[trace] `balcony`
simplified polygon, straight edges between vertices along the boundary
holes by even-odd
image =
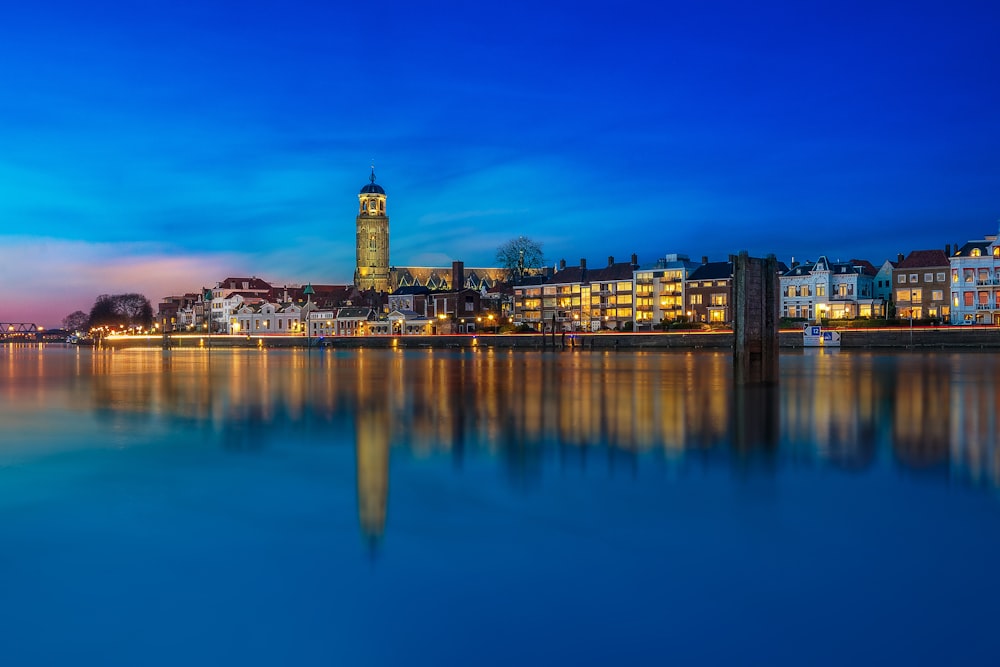
[[[1000,278],[992,278],[994,279],[979,280],[975,281],[977,286],[995,286],[1000,285]]]
[[[976,304],[976,311],[985,311],[992,310],[1000,308],[1000,305],[988,304]]]

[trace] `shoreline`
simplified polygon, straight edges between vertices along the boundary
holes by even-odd
[[[524,334],[483,334],[403,335],[310,338],[278,335],[251,336],[218,334],[212,336],[187,334],[109,337],[101,341],[95,348],[116,349],[136,348],[187,349],[211,347],[221,349],[280,348],[332,348],[336,349],[383,348],[472,348],[479,347],[534,350],[549,349],[616,350],[667,349],[733,349],[733,332],[678,331],[680,332],[628,333]],[[985,349],[1000,348],[1000,328],[994,326],[967,327],[875,328],[839,329],[842,349]],[[779,335],[779,346],[783,349],[804,348],[801,330],[782,330]]]

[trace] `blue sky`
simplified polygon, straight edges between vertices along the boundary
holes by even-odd
[[[638,257],[643,264],[672,251],[718,260],[742,249],[785,259],[864,257],[874,263],[917,248],[940,247],[997,232],[1000,202],[1000,12],[995,3],[582,2],[424,3],[206,2],[38,2],[6,7],[0,27],[0,76],[0,321],[32,320],[51,327],[73,309],[88,310],[97,294],[141,290],[152,300],[206,286],[229,275],[256,275],[278,283],[348,283],[353,273],[356,197],[372,162],[388,194],[393,264],[492,264],[497,244],[522,233],[541,242],[548,261]]]

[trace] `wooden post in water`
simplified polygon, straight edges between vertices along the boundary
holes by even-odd
[[[747,251],[741,251],[739,255],[729,257],[733,265],[734,285],[733,289],[734,349],[734,375],[737,385],[756,384],[776,384],[778,380],[778,360],[779,282],[776,259],[773,254],[764,259],[749,257]]]
[[[766,259],[750,258],[745,250],[738,255],[729,257],[733,265],[734,333],[733,443],[741,451],[763,448],[772,449],[777,445],[780,427],[778,384],[779,372],[778,361],[779,281],[776,258],[770,254]]]

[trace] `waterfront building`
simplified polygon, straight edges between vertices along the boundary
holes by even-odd
[[[292,303],[281,304],[269,302],[251,303],[245,302],[236,308],[226,323],[225,332],[231,334],[262,335],[301,335],[306,331],[302,324],[303,318],[303,308],[300,304]]]
[[[969,241],[956,251],[949,259],[951,278],[951,323],[956,324],[982,324],[993,323],[1000,324],[1000,245],[995,234],[980,240]]]
[[[878,271],[866,260],[851,260],[847,262],[832,262],[822,255],[817,261],[800,264],[793,262],[793,267],[780,276],[782,316],[787,318],[822,319],[848,319],[880,316],[884,309],[884,302],[874,297],[874,279]]]
[[[951,272],[949,258],[944,250],[915,250],[901,260],[893,271],[894,299],[896,317],[907,319],[932,319],[941,318],[948,320],[950,316],[950,306],[949,281]]]
[[[360,336],[368,334],[368,324],[377,320],[377,314],[374,309],[364,306],[340,308],[336,313],[336,317],[334,322],[333,335],[340,336]]]
[[[171,296],[163,297],[158,305],[156,318],[161,332],[166,333],[185,329],[194,323],[192,314],[194,306],[198,301],[198,295],[194,293],[187,293],[181,296]]]
[[[634,295],[633,321],[636,330],[651,329],[654,325],[666,322],[675,321],[688,316],[685,310],[685,281],[700,266],[690,261],[689,256],[682,254],[668,254],[654,262],[652,266],[641,268],[636,267],[633,271]]]
[[[637,257],[633,254],[630,262],[615,262],[614,256],[609,256],[607,266],[597,269],[588,269],[586,259],[581,259],[579,267],[567,267],[564,259],[560,262],[556,271],[547,277],[539,276],[526,278],[520,285],[514,286],[514,308],[512,317],[515,324],[529,326],[537,330],[568,331],[579,330],[624,329],[633,322],[634,290],[633,274],[637,266]]]
[[[686,314],[690,321],[721,324],[732,322],[731,312],[733,296],[733,269],[732,262],[709,262],[705,256],[701,265],[693,271],[687,279],[684,286],[688,304]]]
[[[893,297],[893,271],[900,260],[901,262],[904,257],[900,254],[896,261],[886,259],[878,269],[873,280],[873,297],[885,304],[891,303]]]

